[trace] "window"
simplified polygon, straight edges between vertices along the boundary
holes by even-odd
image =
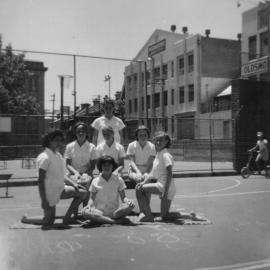
[[[33,92],[37,91],[38,87],[38,79],[39,79],[37,75],[33,75],[35,76],[31,76],[29,79],[29,90]]]
[[[164,91],[163,94],[163,105],[166,106],[168,105],[168,91]]]
[[[173,106],[174,102],[174,89],[172,89],[171,92],[171,103]]]
[[[174,77],[174,61],[171,61],[171,77]]]
[[[268,22],[268,18],[269,16],[268,11],[268,7],[267,3],[263,5],[260,3],[261,4],[261,8],[258,9],[258,29],[260,29],[267,26]]]
[[[150,107],[150,95],[147,95],[147,109],[151,108]]]
[[[127,86],[129,90],[132,90],[131,85],[131,76],[127,76],[126,79],[127,77]]]
[[[193,72],[194,68],[194,57],[193,53],[189,55],[188,56],[188,72]]]
[[[160,93],[155,93],[154,96],[154,108],[160,107]]]
[[[137,88],[137,74],[134,74],[134,78],[133,76],[134,80],[134,87]]]
[[[189,85],[188,88],[188,101],[190,102],[194,101],[194,85]]]
[[[180,75],[184,74],[184,57],[182,57],[184,56],[180,57],[178,61],[179,73]]]
[[[162,67],[162,74],[164,79],[166,80],[168,76],[168,65],[166,64],[165,63]]]
[[[256,36],[252,36],[248,38],[249,42],[249,60],[256,59],[256,47],[257,49],[256,43],[257,41]]]
[[[179,102],[180,104],[184,103],[184,97],[185,95],[184,90],[184,86],[181,86],[179,89]]]
[[[156,67],[155,69],[154,67],[154,78],[159,78],[160,76],[160,67]]]
[[[267,56],[268,54],[268,33],[266,32],[264,32],[260,34],[260,57]]]
[[[132,113],[132,102],[133,101],[129,100],[129,113]]]
[[[134,100],[134,112],[137,113],[138,109],[138,101],[136,97]]]
[[[144,110],[144,97],[141,97],[141,108],[143,112]]]

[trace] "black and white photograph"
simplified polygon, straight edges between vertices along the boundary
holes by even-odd
[[[270,0],[25,0],[0,0],[0,270],[9,270],[253,270],[270,269],[270,179]]]

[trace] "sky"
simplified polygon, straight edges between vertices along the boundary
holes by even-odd
[[[236,39],[238,33],[241,33],[241,16],[244,11],[257,5],[259,1],[254,0],[124,0],[8,0],[0,0],[0,32],[4,45],[12,44],[13,49],[22,50],[41,51],[95,56],[125,59],[133,59],[156,29],[169,30],[172,23],[177,26],[176,32],[182,33],[182,26],[187,26],[189,34],[204,34],[205,29],[210,29],[212,37]],[[114,93],[122,89],[124,79],[123,72],[128,62],[121,61],[102,60],[76,57],[76,74],[77,105],[84,103],[92,103],[92,99],[100,95],[109,95],[109,83],[104,81],[105,75],[111,75],[110,88],[111,97],[114,97]],[[25,53],[25,59],[42,61],[48,69],[45,76],[45,109],[52,110],[51,95],[55,93],[56,98],[55,105],[56,110],[60,105],[60,81],[58,75],[73,75],[73,58],[66,56],[56,56],[40,54]],[[64,105],[73,108],[74,100],[72,95],[74,82],[72,78],[69,87],[64,89]],[[237,2],[240,2],[240,7],[237,7]]]

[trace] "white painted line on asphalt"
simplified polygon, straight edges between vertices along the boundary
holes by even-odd
[[[238,196],[242,195],[259,194],[270,193],[270,190],[265,190],[263,191],[256,191],[244,192],[240,192],[220,194],[199,194],[181,195],[177,195],[174,197],[178,199],[191,198],[197,198],[214,197],[223,197]]]
[[[270,259],[266,259],[266,260],[253,261],[251,262],[241,263],[230,265],[221,266],[215,267],[199,268],[193,269],[196,270],[241,270],[252,270],[265,268],[270,266]]]

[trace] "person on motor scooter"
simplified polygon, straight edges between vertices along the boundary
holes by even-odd
[[[265,169],[269,157],[268,142],[263,136],[263,132],[259,131],[256,133],[257,137],[257,141],[256,145],[252,148],[247,151],[251,152],[252,151],[257,152],[257,155],[255,161],[258,173],[259,174],[261,174],[261,169]]]

